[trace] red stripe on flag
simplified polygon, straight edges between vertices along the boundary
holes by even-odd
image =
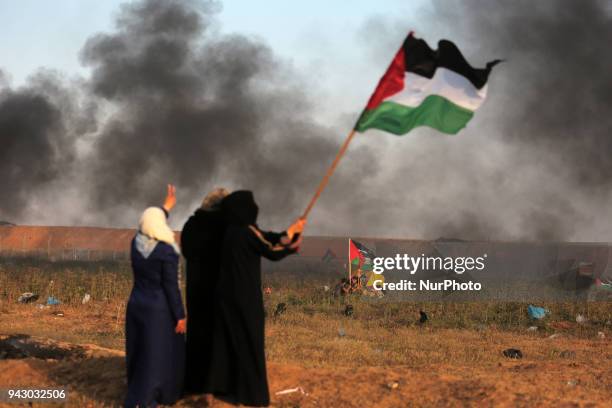
[[[352,263],[352,261],[356,258],[360,259],[359,260],[359,266],[361,266],[365,260],[363,255],[356,246],[353,242],[354,241],[350,240],[349,253],[349,262]]]
[[[402,45],[392,61],[383,77],[381,78],[377,87],[367,104],[366,108],[367,110],[374,109],[380,105],[384,99],[401,91],[404,87],[405,65],[405,56],[403,47]]]

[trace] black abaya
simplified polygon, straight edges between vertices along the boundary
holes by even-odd
[[[187,325],[186,362],[185,391],[189,393],[200,393],[204,391],[204,386],[208,372],[212,347],[212,331],[214,324],[214,308],[213,297],[220,271],[222,243],[225,229],[225,225],[221,211],[210,211],[199,209],[188,219],[183,228],[181,236],[181,242],[182,252],[186,260],[186,285]]]
[[[261,256],[274,260],[279,260],[296,251],[279,245],[282,234],[260,231],[256,225],[257,207],[250,192],[240,191],[231,194],[224,199],[222,206],[228,225],[223,244],[222,261],[222,270],[215,293],[216,303],[213,339],[213,352],[210,371],[211,375],[208,391],[237,403],[252,406],[268,406],[270,401],[267,379],[264,344],[264,311],[261,284]]]

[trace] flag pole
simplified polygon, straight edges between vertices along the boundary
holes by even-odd
[[[348,243],[348,256],[349,274],[349,285],[351,284],[352,274],[352,265],[350,257],[350,250],[351,238],[349,238]]]
[[[324,189],[328,183],[329,179],[335,170],[340,160],[344,154],[348,147],[348,146],[356,132],[354,128],[348,135],[337,154],[334,160],[328,169],[325,175],[321,181],[319,185],[302,216],[302,218],[307,218],[311,210],[318,199],[321,193]]]

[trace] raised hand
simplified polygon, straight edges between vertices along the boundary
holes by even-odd
[[[167,194],[164,202],[163,207],[169,213],[176,204],[176,188],[173,184],[168,184],[167,187]]]

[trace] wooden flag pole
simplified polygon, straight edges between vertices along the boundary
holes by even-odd
[[[307,218],[311,210],[318,199],[321,193],[324,189],[328,183],[329,179],[335,170],[340,160],[346,151],[349,144],[356,132],[354,128],[348,135],[341,147],[335,158],[319,185],[315,193],[311,199],[307,207],[302,216],[302,218]]]

